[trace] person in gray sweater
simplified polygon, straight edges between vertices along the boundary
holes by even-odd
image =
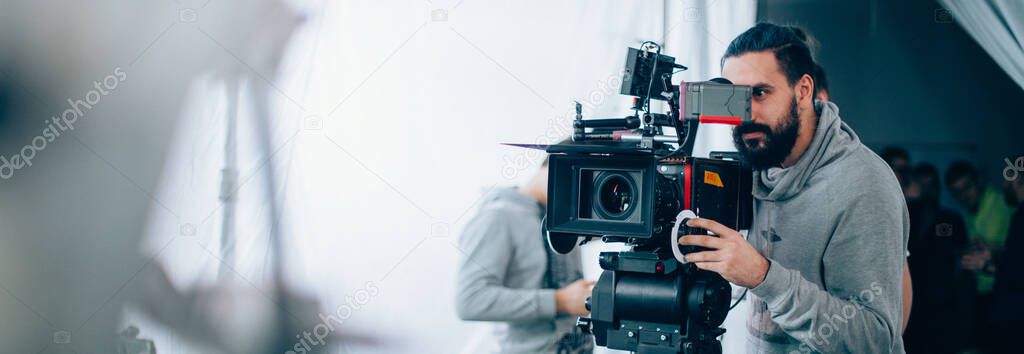
[[[495,331],[501,353],[590,353],[593,347],[592,337],[581,332],[575,325],[576,317],[589,314],[584,306],[586,298],[590,296],[593,282],[583,280],[578,250],[564,255],[555,253],[549,249],[541,227],[547,197],[547,159],[538,171],[524,186],[502,188],[484,197],[477,214],[467,224],[457,243],[464,254],[459,263],[455,304],[457,315],[464,320],[498,322]]]
[[[834,103],[814,100],[813,60],[805,43],[790,28],[762,22],[738,36],[728,47],[722,61],[723,76],[734,83],[753,86],[752,121],[734,129],[734,140],[740,153],[754,169],[754,220],[746,239],[738,232],[707,219],[690,219],[688,226],[706,229],[718,236],[690,235],[680,238],[680,244],[702,246],[710,250],[688,254],[685,258],[702,269],[717,272],[732,283],[749,289],[753,309],[748,325],[747,351],[759,353],[903,353],[901,305],[901,284],[909,227],[908,213],[897,179],[884,161],[862,144],[854,131],[840,119],[838,107]]]

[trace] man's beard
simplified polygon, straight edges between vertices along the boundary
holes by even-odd
[[[747,122],[735,128],[733,132],[733,140],[738,151],[747,163],[755,170],[765,170],[769,168],[779,166],[791,152],[796,142],[800,126],[796,100],[794,99],[788,117],[784,117],[774,129],[766,125],[752,122]],[[761,138],[756,138],[747,140],[743,139],[743,134],[760,132],[765,135]]]

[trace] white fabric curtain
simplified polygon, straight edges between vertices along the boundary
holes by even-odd
[[[689,0],[680,2],[666,1],[669,16],[676,17],[674,24],[665,30],[667,49],[677,57],[677,61],[688,66],[689,70],[677,75],[676,79],[682,79],[688,81],[702,81],[721,76],[720,59],[731,39],[752,26],[756,20],[756,0],[738,1]],[[694,151],[694,156],[705,157],[712,151],[736,151],[731,139],[731,127],[723,125],[704,125],[698,130]]]
[[[938,0],[952,16],[989,54],[1000,67],[1019,85],[1024,89],[1024,2],[1017,0],[979,0],[975,1],[953,0]]]
[[[755,1],[668,1],[648,2],[535,0],[497,3],[474,0],[368,1],[313,1],[303,4],[307,19],[294,38],[271,96],[276,115],[274,156],[284,214],[286,267],[291,285],[319,299],[326,315],[348,306],[352,311],[339,330],[375,334],[388,345],[381,347],[341,346],[331,351],[362,352],[476,353],[491,350],[490,324],[462,322],[455,315],[453,304],[454,273],[460,252],[455,241],[484,191],[527,181],[543,158],[542,154],[504,146],[500,142],[553,143],[570,134],[573,100],[582,102],[586,117],[623,117],[632,99],[618,94],[626,47],[648,40],[664,41],[666,53],[691,69],[677,77],[694,82],[719,75],[718,59],[730,39],[754,23]],[[222,250],[219,246],[221,212],[218,199],[227,96],[223,83],[212,79],[197,84],[168,162],[165,179],[157,197],[171,208],[186,210],[179,221],[154,213],[150,222],[149,250],[173,271],[172,279],[183,288],[216,282]],[[268,263],[265,198],[258,187],[263,158],[254,147],[246,106],[248,98],[242,96],[239,125],[239,186],[234,270],[254,288],[265,288]],[[733,149],[727,135],[701,131],[700,151]],[[149,326],[160,351],[178,352],[189,346]],[[356,295],[371,285],[380,291],[364,302]],[[588,274],[596,278],[596,258],[590,258]],[[185,223],[191,236],[166,242],[180,234]],[[129,316],[135,324],[146,320]]]

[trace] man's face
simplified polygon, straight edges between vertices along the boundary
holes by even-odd
[[[949,186],[952,194],[955,200],[964,208],[971,212],[976,212],[978,208],[980,200],[980,187],[975,179],[970,177],[962,177],[952,182]]]
[[[800,121],[798,115],[798,102],[795,90],[781,70],[773,53],[768,51],[747,53],[736,57],[726,58],[723,67],[723,76],[737,85],[748,85],[753,87],[752,108],[752,121],[735,128],[733,134],[734,142],[738,151],[753,168],[761,170],[780,165],[791,152],[798,136]]]
[[[904,158],[900,157],[895,157],[887,162],[893,171],[898,180],[898,181],[905,190],[910,183],[909,178],[911,168],[908,160]]]
[[[910,177],[907,186],[904,190],[905,195],[908,200],[915,201],[925,200],[928,201],[938,201],[940,190],[939,181],[935,176],[927,175],[916,176]]]

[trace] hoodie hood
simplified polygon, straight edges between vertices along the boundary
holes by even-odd
[[[808,148],[795,164],[787,168],[773,167],[766,170],[754,172],[754,181],[753,196],[759,200],[776,201],[784,200],[794,196],[801,191],[816,171],[832,162],[842,158],[861,146],[860,141],[855,132],[840,119],[837,106],[831,102],[824,102],[818,101],[816,107],[819,112],[814,136]]]

